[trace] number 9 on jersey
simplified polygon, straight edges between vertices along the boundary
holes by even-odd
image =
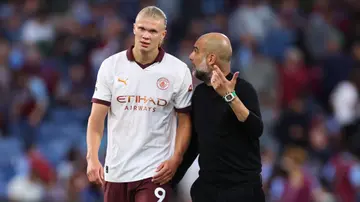
[[[161,202],[165,199],[166,195],[166,193],[165,189],[164,189],[160,187],[159,187],[155,189],[154,193],[155,195],[158,199],[158,201],[156,202]]]

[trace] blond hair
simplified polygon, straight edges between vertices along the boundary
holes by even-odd
[[[149,17],[157,19],[160,19],[164,20],[164,25],[166,29],[167,23],[167,18],[165,13],[159,8],[155,6],[148,6],[144,8],[138,13],[138,14],[136,18],[136,22],[137,21],[139,17]]]

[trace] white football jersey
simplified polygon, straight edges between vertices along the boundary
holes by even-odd
[[[173,56],[166,53],[161,49],[154,63],[146,65],[141,65],[136,62],[132,53],[132,48],[125,51],[115,54],[104,60],[99,70],[92,102],[110,106],[108,114],[108,130],[107,153],[104,167],[105,173],[105,180],[111,182],[131,182],[153,177],[158,166],[164,161],[170,158],[173,153],[177,126],[176,111],[181,110],[185,111],[190,109],[193,84],[190,71],[186,64]]]

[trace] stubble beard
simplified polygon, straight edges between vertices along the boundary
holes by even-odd
[[[200,80],[207,84],[210,83],[211,76],[211,72],[208,72],[204,70],[207,69],[207,66],[205,58],[204,58],[200,65],[199,64],[199,68],[196,68],[194,74],[195,77]]]

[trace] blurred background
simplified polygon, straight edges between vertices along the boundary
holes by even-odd
[[[164,49],[189,64],[188,56],[196,39],[203,33],[213,31],[226,33],[230,38],[233,46],[232,71],[241,71],[240,76],[252,83],[258,92],[265,129],[261,139],[264,188],[268,201],[277,202],[360,202],[360,131],[359,127],[360,109],[360,0],[137,0],[13,0],[9,1],[1,0],[0,9],[0,197],[2,201],[69,201],[89,202],[102,201],[101,189],[88,183],[86,175],[86,129],[97,70],[105,58],[132,45],[133,41],[132,27],[137,12],[146,5],[157,5],[167,14],[169,25]],[[103,162],[105,154],[106,135],[100,151]]]

